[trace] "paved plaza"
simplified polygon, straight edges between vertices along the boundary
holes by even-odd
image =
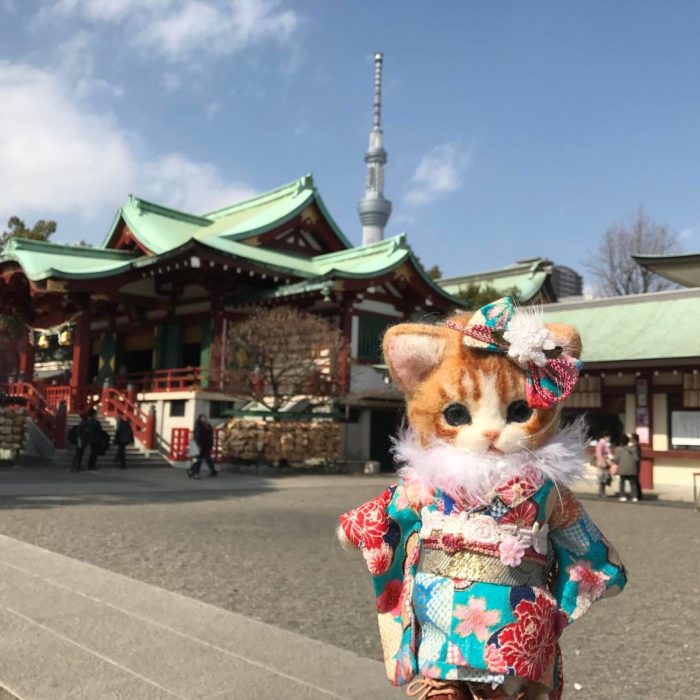
[[[369,577],[358,554],[341,550],[333,537],[337,514],[381,492],[386,477],[301,476],[266,479],[222,473],[218,480],[189,481],[182,472],[168,468],[78,475],[29,469],[0,471],[0,615],[5,632],[0,657],[0,683],[23,700],[127,698],[400,698],[402,694],[385,685]],[[700,556],[700,515],[685,504],[599,502],[584,495],[588,511],[620,549],[630,572],[630,585],[621,596],[601,603],[564,634],[562,643],[567,684],[565,698],[696,697],[700,640]],[[55,666],[67,649],[74,661],[59,672]]]

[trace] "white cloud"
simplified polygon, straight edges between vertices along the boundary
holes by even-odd
[[[253,196],[256,191],[244,183],[229,183],[224,181],[218,170],[211,164],[194,162],[180,154],[169,154],[146,164],[139,178],[141,185],[139,190],[144,197],[150,197],[161,203],[184,211],[196,213],[205,213]]]
[[[129,146],[124,136],[108,117],[81,109],[65,85],[48,73],[24,64],[0,62],[0,149],[0,214],[3,218],[15,214],[22,216],[25,212],[48,213],[77,212],[85,216],[92,216],[102,207],[114,201],[115,193],[123,193],[134,179],[135,165]]]
[[[123,88],[96,77],[93,56],[93,38],[86,32],[82,31],[75,34],[56,48],[54,61],[57,73],[72,86],[77,98],[82,98],[97,92],[106,92],[115,97],[121,97],[123,93]]]
[[[149,158],[142,157],[129,136],[109,115],[97,112],[76,96],[70,84],[56,76],[25,64],[0,62],[0,161],[0,222],[12,215],[46,217],[76,214],[87,219],[105,223],[130,191],[188,211],[202,212],[231,203],[253,193],[252,188],[237,182],[228,182],[212,164],[193,161],[181,154],[171,153]]]
[[[0,9],[6,12],[11,13],[16,13],[16,8],[14,4],[13,0],[3,0],[0,3]]]
[[[241,51],[255,44],[266,42],[286,44],[299,26],[299,16],[294,10],[279,8],[279,0],[62,0],[51,4],[42,11],[41,18],[82,19],[92,23],[122,24],[127,40],[149,54],[158,53],[173,63],[191,59],[195,54],[228,55]]]
[[[693,228],[686,228],[681,230],[678,236],[679,240],[683,242],[688,241],[694,237],[695,231]]]
[[[413,206],[419,206],[427,204],[458,189],[461,185],[463,173],[470,163],[471,159],[468,153],[458,144],[449,143],[435,147],[423,156],[411,179],[411,186],[404,199],[406,204]]]

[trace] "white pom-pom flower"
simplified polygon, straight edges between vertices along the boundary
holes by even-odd
[[[551,331],[544,326],[539,318],[534,314],[516,312],[509,322],[508,329],[504,332],[503,337],[510,345],[507,355],[523,368],[527,368],[528,364],[532,363],[539,367],[546,365],[548,360],[544,351],[553,350],[556,346]]]

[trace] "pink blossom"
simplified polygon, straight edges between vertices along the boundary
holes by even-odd
[[[596,571],[592,570],[590,561],[580,561],[568,567],[567,571],[571,580],[578,583],[578,594],[593,599],[597,599],[605,593],[606,583],[610,577],[601,571]]]
[[[503,656],[499,648],[495,644],[485,645],[484,653],[484,657],[488,670],[494,673],[505,673],[507,669]]]
[[[520,565],[523,559],[526,550],[524,545],[514,535],[509,535],[504,538],[499,546],[500,561],[504,564],[511,567],[516,567]]]
[[[461,621],[455,629],[456,633],[465,637],[473,633],[479,641],[485,642],[490,635],[489,628],[497,625],[500,621],[500,612],[497,610],[486,610],[486,602],[485,598],[474,597],[469,600],[467,605],[456,605],[454,612],[454,616]]]

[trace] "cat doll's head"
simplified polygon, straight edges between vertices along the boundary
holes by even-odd
[[[536,310],[514,308],[511,298],[507,297],[485,307],[475,314],[456,315],[443,325],[401,324],[388,329],[383,342],[384,355],[393,381],[405,394],[409,424],[420,447],[426,448],[437,443],[489,458],[540,448],[557,432],[560,401],[570,392],[576,380],[581,344],[579,335],[572,327],[558,324],[543,324]]]

